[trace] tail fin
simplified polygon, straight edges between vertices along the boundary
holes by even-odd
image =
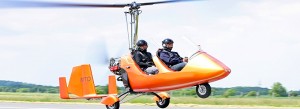
[[[69,92],[76,95],[80,97],[91,95],[96,95],[95,87],[93,78],[91,68],[89,64],[84,64],[84,65],[73,67],[72,73],[70,79],[68,88],[68,92]]]
[[[67,87],[66,78],[64,77],[59,77],[59,82],[60,96],[62,99],[69,99],[68,88]]]
[[[117,90],[116,80],[115,75],[110,75],[109,78],[108,90],[108,94],[117,94],[118,93]]]

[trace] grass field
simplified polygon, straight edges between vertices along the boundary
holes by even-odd
[[[196,97],[171,97],[171,103],[174,104],[186,104],[207,105],[233,105],[254,106],[264,106],[285,107],[300,107],[300,98],[298,97],[273,98],[269,97],[249,98],[235,98],[237,97],[231,98],[221,98],[211,97],[204,99],[203,99]],[[84,100],[64,100],[59,98],[59,94],[34,93],[8,93],[0,92],[0,101],[15,101],[36,102],[72,102],[93,103],[99,103],[99,100],[90,100],[92,101]],[[132,100],[128,102],[130,103],[153,103],[155,102],[151,100],[153,96],[145,95],[147,96],[142,96]]]

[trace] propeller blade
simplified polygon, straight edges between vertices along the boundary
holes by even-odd
[[[50,7],[57,8],[64,8],[62,7],[68,8],[66,7],[73,8],[77,8],[75,7],[81,8],[79,7],[86,8],[102,8],[100,7],[109,8],[124,8],[126,6],[130,6],[130,4],[89,4],[79,3],[61,2],[50,2],[36,1],[12,0],[3,1],[1,0],[0,4],[0,8],[52,8]]]
[[[87,52],[87,58],[86,56],[87,61],[91,63],[92,64],[103,65],[108,66],[109,64],[109,58],[110,60],[108,49],[106,44],[105,41],[101,40],[96,40],[98,41],[92,42],[92,44],[88,47]]]
[[[139,3],[141,6],[148,5],[160,4],[169,3],[182,2],[196,1],[203,1],[201,0],[168,0],[164,1],[161,1],[153,2]]]

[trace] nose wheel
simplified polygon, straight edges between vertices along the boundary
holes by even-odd
[[[201,98],[206,98],[210,96],[211,92],[211,88],[209,84],[207,83],[203,84],[201,84],[197,86],[196,87],[196,91],[197,95]]]
[[[170,101],[170,98],[167,98],[162,100],[156,101],[157,106],[161,108],[165,108],[169,105]]]

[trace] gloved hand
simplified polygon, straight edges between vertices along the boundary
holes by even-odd
[[[186,58],[183,58],[183,62],[188,62],[188,57],[184,57]]]

